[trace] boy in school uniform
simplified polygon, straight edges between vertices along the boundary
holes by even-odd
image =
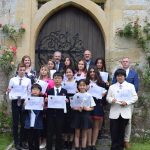
[[[19,64],[18,67],[18,74],[17,76],[10,79],[8,88],[9,96],[10,101],[11,99],[12,117],[13,132],[14,144],[16,149],[19,150],[22,148],[27,148],[26,145],[23,144],[24,136],[25,134],[23,122],[23,114],[22,109],[24,101],[29,94],[30,96],[31,86],[31,80],[29,78],[25,77],[25,65],[23,64]],[[19,129],[19,125],[20,123],[20,127]]]
[[[55,150],[61,150],[63,149],[62,142],[62,134],[64,119],[64,109],[58,109],[52,108],[48,108],[47,111],[47,150],[52,150],[52,141],[54,133],[56,136],[55,146]],[[53,76],[54,81],[55,85],[54,88],[51,89],[47,91],[48,96],[49,95],[60,96],[67,96],[67,91],[61,87],[62,82],[63,78],[63,75],[61,73],[57,72],[55,72]]]
[[[41,110],[25,110],[25,128],[27,132],[28,142],[29,150],[39,150],[39,142],[40,134],[40,130],[43,129],[43,111]],[[42,96],[41,95],[42,88],[41,87],[39,84],[33,84],[31,88],[31,96],[38,97]],[[25,104],[26,106],[26,102],[25,100]]]

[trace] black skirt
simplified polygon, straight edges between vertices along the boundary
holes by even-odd
[[[73,119],[71,125],[72,128],[79,129],[88,129],[92,128],[92,120],[90,115],[90,111],[84,111],[80,112],[75,110],[73,112]]]

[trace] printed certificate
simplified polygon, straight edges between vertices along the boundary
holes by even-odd
[[[33,96],[29,97],[25,100],[25,109],[28,110],[43,110],[44,102],[44,98],[42,97],[31,97]]]

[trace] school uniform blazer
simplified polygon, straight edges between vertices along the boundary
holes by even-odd
[[[139,84],[139,80],[137,72],[132,68],[130,68],[129,71],[129,73],[125,80],[130,83],[134,85],[136,92],[138,92]],[[117,82],[115,78],[116,77],[113,77],[112,84],[113,84]]]
[[[35,116],[36,114],[34,127],[36,129],[43,129],[43,111],[38,110],[34,110]],[[30,128],[31,116],[31,110],[25,110],[25,128],[28,129]]]
[[[122,118],[127,119],[131,119],[132,113],[132,109],[131,111],[132,106],[131,104],[135,103],[138,99],[138,97],[133,84],[129,83],[125,81],[122,84],[122,90],[125,89],[127,89],[131,91],[131,96],[130,100],[126,100],[127,106],[124,106],[124,107],[119,104],[115,103],[112,103],[112,101],[115,97],[115,93],[117,93],[119,89],[119,85],[120,85],[118,82],[110,86],[109,90],[108,91],[107,97],[106,98],[107,100],[111,105],[109,117],[111,119],[118,119],[121,114],[121,116]]]
[[[60,115],[64,114],[64,109],[59,109],[49,108],[48,107],[47,112],[48,117],[49,115],[58,116],[62,116]],[[67,97],[67,91],[65,89],[61,88],[61,90],[58,95],[65,96]],[[47,92],[48,95],[55,95],[55,92],[53,87],[51,90],[50,88]]]

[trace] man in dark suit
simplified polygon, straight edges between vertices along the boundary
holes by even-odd
[[[126,78],[125,80],[130,83],[134,85],[136,92],[138,92],[139,84],[139,80],[138,75],[134,68],[131,67],[130,63],[130,59],[128,57],[124,57],[123,59],[122,57],[121,63],[122,67],[126,72]],[[126,125],[125,138],[124,137],[125,144],[125,148],[127,148],[127,149],[131,147],[131,145],[129,144],[131,132],[131,120],[130,118],[127,127]],[[116,83],[116,81],[115,77],[113,77],[112,84]],[[132,106],[132,113],[133,111],[133,104]]]
[[[62,72],[60,71],[62,71],[64,66],[63,62],[61,62],[62,55],[60,51],[55,51],[53,57],[53,59],[55,63],[55,67],[56,71]]]
[[[84,53],[84,59],[86,63],[86,69],[88,70],[90,66],[93,66],[94,64],[94,62],[92,60],[92,54],[90,50],[85,50]]]
[[[64,119],[64,109],[60,108],[54,109],[56,108],[48,108],[47,111],[47,150],[52,150],[52,143],[53,145],[52,141],[54,133],[56,135],[55,150],[61,150],[63,149],[62,142],[62,134]],[[49,95],[62,96],[67,96],[67,91],[61,87],[61,84],[63,79],[63,75],[61,73],[57,72],[55,72],[53,76],[53,77],[55,84],[54,88],[51,89],[47,91],[48,96]]]

